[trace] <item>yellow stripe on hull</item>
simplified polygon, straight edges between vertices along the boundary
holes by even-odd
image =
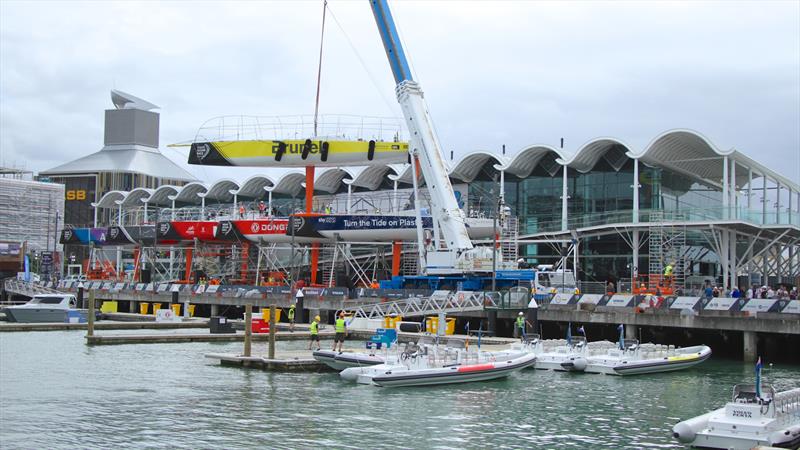
[[[401,163],[407,161],[409,144],[405,142],[347,141],[332,141],[308,140],[287,140],[281,141],[261,140],[221,141],[192,144],[189,159],[189,164],[236,166],[263,166],[286,167],[324,166],[363,165]]]

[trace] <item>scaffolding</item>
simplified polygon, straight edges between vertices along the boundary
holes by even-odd
[[[25,180],[0,176],[0,236],[3,241],[18,242],[27,242],[29,251],[62,251],[62,247],[58,242],[58,232],[63,228],[65,189],[64,185]]]
[[[665,294],[670,294],[677,290],[685,289],[686,269],[686,258],[687,248],[686,241],[687,231],[685,225],[675,225],[675,220],[666,223],[662,212],[651,213],[651,221],[649,229],[649,265],[648,280],[638,280],[638,287],[644,282],[648,291],[659,291]],[[667,276],[665,269],[668,264],[672,266],[671,276]],[[680,219],[684,224],[686,219]]]

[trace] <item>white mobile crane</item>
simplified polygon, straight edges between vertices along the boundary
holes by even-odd
[[[471,272],[491,272],[493,268],[493,256],[491,247],[473,247],[467,232],[464,213],[459,207],[449,178],[439,142],[420,86],[413,78],[388,5],[387,0],[369,0],[396,83],[396,95],[403,112],[410,135],[410,150],[414,172],[414,182],[416,183],[416,165],[413,159],[417,159],[430,195],[433,219],[438,222],[447,250],[436,249],[427,253],[423,272],[427,274],[451,274]],[[502,253],[495,249],[497,269],[503,268]]]

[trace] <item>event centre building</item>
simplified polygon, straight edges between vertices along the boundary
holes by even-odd
[[[491,217],[501,203],[510,216],[505,228],[514,227],[516,253],[530,263],[557,263],[566,259],[577,264],[579,279],[585,282],[623,282],[633,275],[660,274],[666,264],[673,264],[680,283],[695,287],[709,280],[729,286],[780,282],[794,284],[800,270],[800,186],[795,182],[737,150],[720,150],[711,140],[693,130],[679,129],[660,133],[645,148],[634,148],[615,138],[596,138],[572,152],[546,145],[533,145],[508,155],[474,151],[452,162],[449,174],[461,204],[467,214]],[[163,185],[155,189],[141,188],[128,191],[112,190],[96,201],[97,208],[111,210],[108,225],[149,223],[191,216],[218,216],[242,203],[251,206],[262,200],[281,215],[301,208],[305,177],[301,171],[288,171],[280,176],[257,175],[243,180],[223,179],[212,183],[190,182],[183,186]],[[315,203],[319,210],[331,208],[336,212],[370,212],[408,209],[412,203],[410,164],[367,167],[347,167],[318,170],[315,179]]]

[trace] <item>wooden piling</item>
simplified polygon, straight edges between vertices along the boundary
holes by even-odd
[[[87,336],[94,336],[95,320],[95,292],[93,289],[89,291],[88,305],[87,322]]]
[[[251,356],[252,327],[252,305],[248,303],[245,307],[245,327],[244,350],[244,356],[248,357]]]
[[[269,348],[268,353],[269,359],[275,359],[275,344],[276,322],[276,307],[274,304],[270,306],[269,334]]]

